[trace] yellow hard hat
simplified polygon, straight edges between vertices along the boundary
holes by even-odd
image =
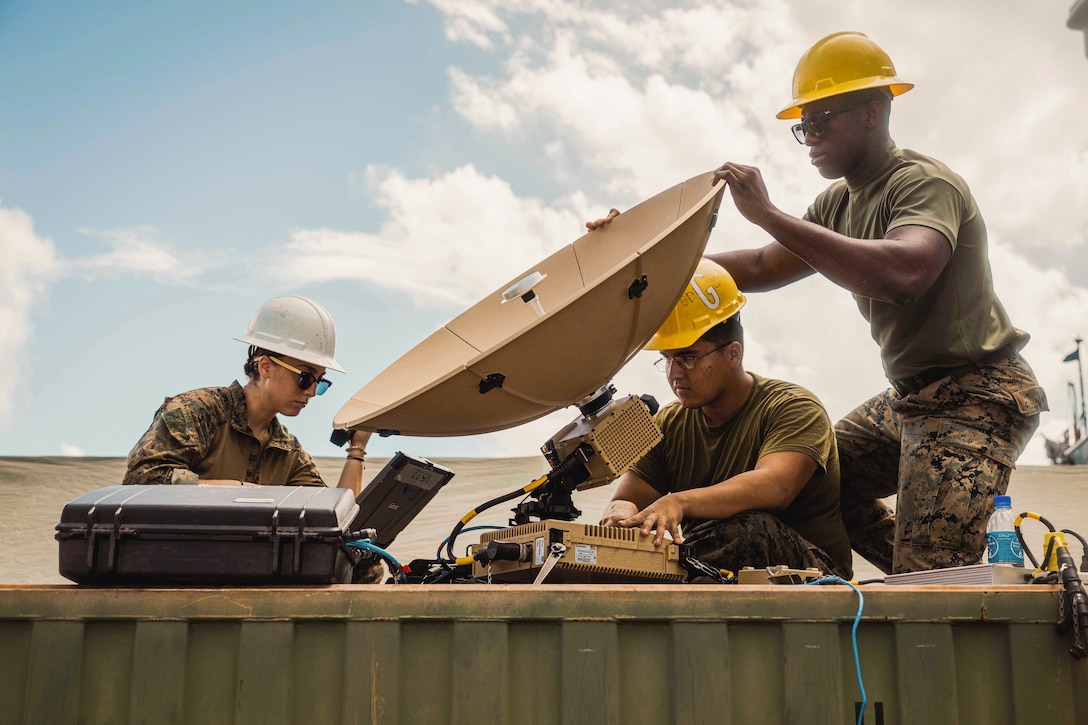
[[[732,277],[722,266],[707,258],[702,258],[699,262],[695,273],[680,299],[668,317],[645,347],[648,350],[662,350],[681,349],[691,346],[706,332],[739,312],[746,302],[746,297],[738,288]]]
[[[861,32],[839,32],[827,36],[818,41],[800,58],[794,74],[792,87],[794,100],[776,115],[780,119],[796,119],[801,117],[801,109],[804,105],[826,98],[866,89],[886,87],[894,97],[910,90],[914,85],[898,78],[893,64],[888,54]]]

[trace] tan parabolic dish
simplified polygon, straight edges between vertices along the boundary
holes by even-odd
[[[682,294],[707,243],[725,186],[712,184],[712,173],[705,173],[670,188],[628,210],[602,228],[585,235],[519,275],[418,344],[359,390],[335,415],[333,427],[421,436],[456,436],[485,433],[513,427],[575,403],[605,384],[647,343]],[[545,312],[542,316],[518,298],[503,304],[503,291],[536,272],[547,276],[533,288]],[[645,275],[646,286],[639,296],[631,291]],[[480,386],[490,376],[502,386]]]

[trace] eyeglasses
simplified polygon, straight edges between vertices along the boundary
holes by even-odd
[[[793,125],[791,129],[796,140],[803,146],[806,142],[806,134],[810,135],[815,138],[819,138],[825,135],[827,120],[830,116],[842,113],[866,104],[862,102],[816,112],[805,118],[798,124]]]
[[[323,378],[318,378],[311,373],[300,370],[292,366],[273,356],[268,356],[269,359],[278,365],[294,373],[299,375],[298,381],[298,385],[301,390],[307,390],[316,383],[316,395],[323,395],[333,383]]]
[[[655,367],[662,372],[668,372],[672,364],[676,362],[684,371],[690,371],[695,368],[699,360],[728,346],[731,342],[719,346],[707,352],[700,355],[680,355],[672,357],[663,355],[654,361]]]

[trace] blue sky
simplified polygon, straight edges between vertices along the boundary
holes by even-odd
[[[258,3],[2,3],[0,13],[0,327],[6,338],[0,357],[0,455],[126,455],[164,396],[240,377],[245,346],[233,341],[260,303],[279,294],[303,293],[326,305],[338,323],[338,358],[348,372],[288,426],[315,455],[337,453],[327,441],[331,418],[349,396],[428,334],[537,260],[580,236],[582,222],[614,206],[624,208],[729,159],[759,165],[777,205],[799,215],[824,184],[775,113],[786,101],[797,57],[821,35],[844,29],[865,31],[891,54],[900,74],[918,86],[893,104],[892,133],[898,144],[940,157],[970,182],[988,223],[997,290],[1017,325],[1033,334],[1027,355],[1051,397],[1041,430],[1055,438],[1068,426],[1074,365],[1060,361],[1088,331],[1088,133],[1088,66],[1082,37],[1064,26],[1071,2],[923,1],[907,5],[813,0],[649,2],[446,0],[293,3],[268,0]],[[883,385],[876,348],[848,293],[816,278],[779,292],[752,296],[745,313],[748,369],[810,386],[837,418]],[[379,455],[401,449],[429,456],[531,455],[575,413],[568,408],[509,432],[461,438],[380,440],[370,446]],[[709,250],[764,243],[726,201]],[[671,394],[642,353],[615,380],[621,393]],[[1045,463],[1040,437],[1021,461]]]

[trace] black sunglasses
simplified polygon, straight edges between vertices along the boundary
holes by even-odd
[[[803,145],[806,141],[806,133],[814,138],[820,138],[826,133],[827,120],[830,116],[838,114],[866,105],[866,101],[816,112],[805,118],[799,123],[792,126],[791,130],[796,140]]]
[[[318,378],[310,372],[302,371],[284,362],[273,356],[269,355],[269,359],[284,368],[299,375],[298,385],[301,390],[307,390],[316,383],[316,395],[323,395],[333,383],[323,378]]]

